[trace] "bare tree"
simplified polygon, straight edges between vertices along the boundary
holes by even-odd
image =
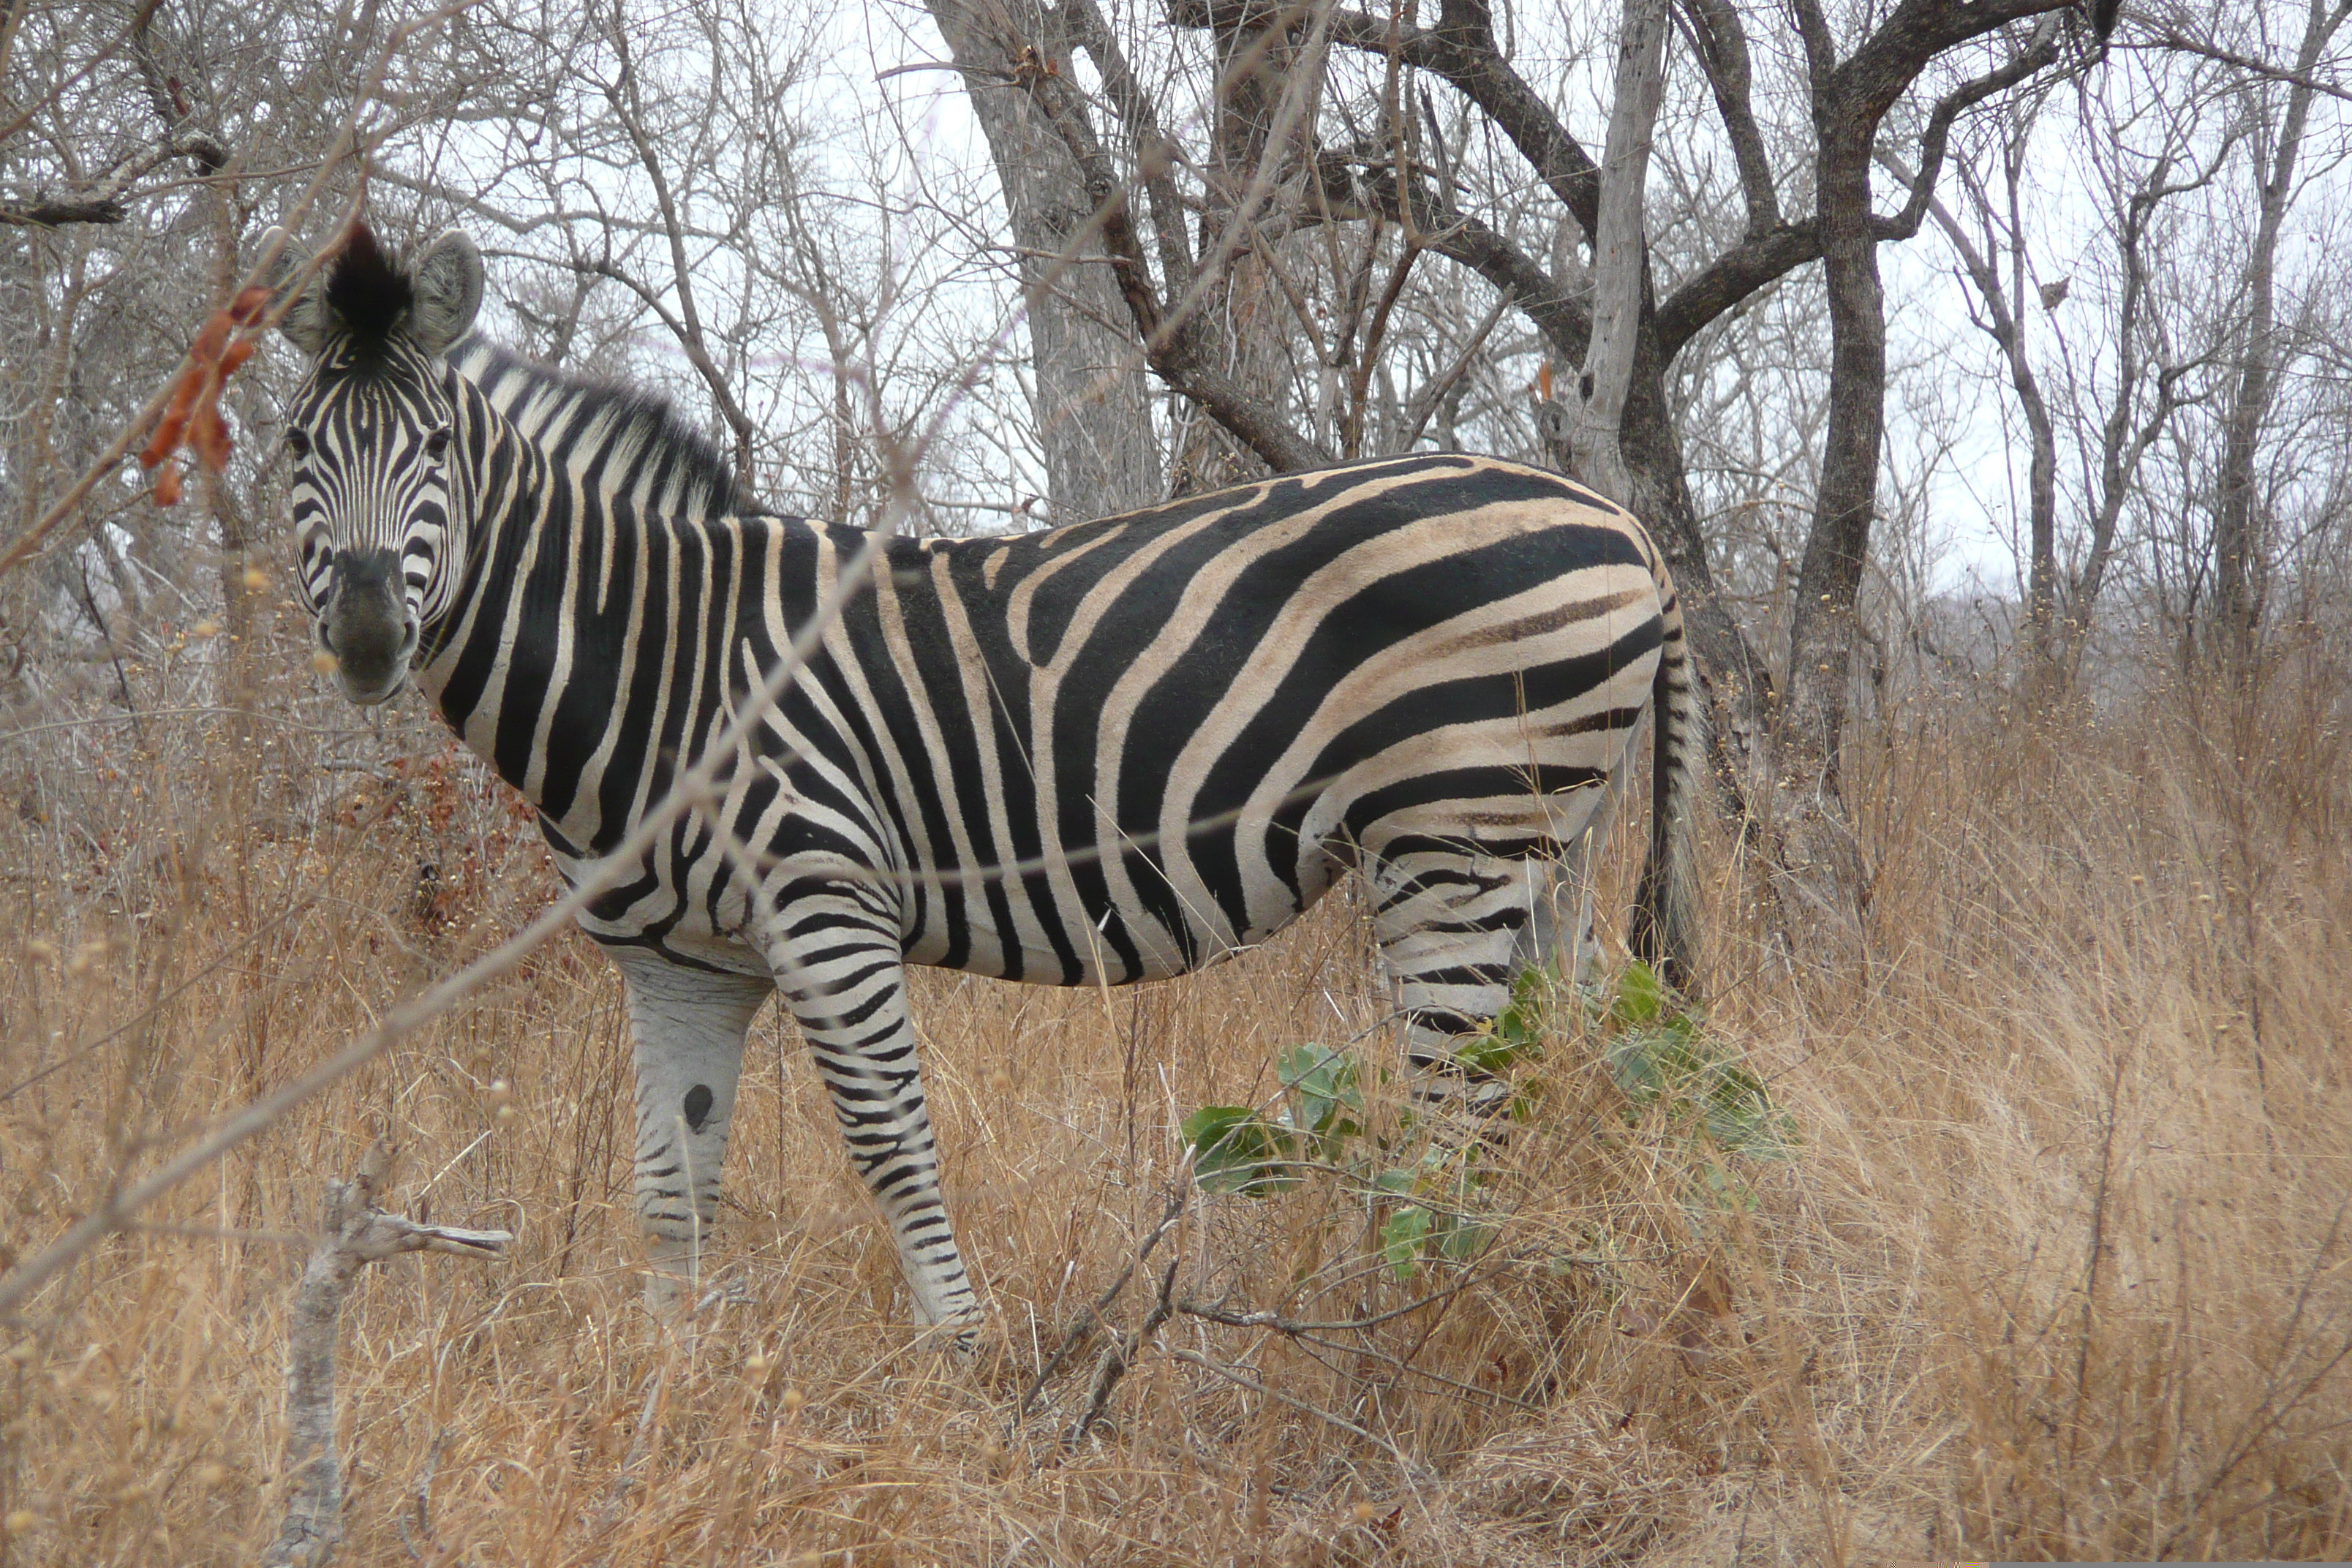
[[[1974,295],[1973,320],[1996,343],[2011,379],[2029,446],[2027,633],[2039,672],[2045,672],[2053,657],[2057,597],[2057,453],[2055,422],[2028,347],[2028,326],[2036,297],[2051,310],[2064,299],[2065,284],[2035,285],[2030,299],[2025,230],[2020,211],[2023,166],[2032,132],[2032,110],[2021,106],[2012,121],[2014,129],[1999,149],[2000,202],[1967,160],[1955,161],[1973,228],[1930,192],[1927,209],[1959,258]],[[1912,180],[1896,155],[1881,150],[1881,161],[1906,188]]]
[[[1631,342],[1619,435],[1626,500],[1657,531],[1683,585],[1696,644],[1721,706],[1730,786],[1763,821],[1807,900],[1852,909],[1860,874],[1842,837],[1836,775],[1855,616],[1876,489],[1886,372],[1875,245],[1917,231],[1956,116],[2053,63],[2063,37],[2054,20],[1998,54],[1989,72],[1951,86],[1925,118],[1918,155],[1925,189],[1894,218],[1873,211],[1869,171],[1885,118],[1932,64],[2011,23],[2059,10],[2057,0],[2007,0],[1987,6],[1911,0],[1843,51],[1818,5],[1801,7],[1811,112],[1813,216],[1788,221],[1753,108],[1752,70],[1741,16],[1730,4],[1692,5],[1683,17],[1708,79],[1738,172],[1748,226],[1728,249],[1702,260],[1662,300],[1646,254],[1612,258],[1607,270],[1644,279],[1630,330],[1595,335],[1591,275],[1571,254],[1601,235],[1606,178],[1539,89],[1512,65],[1482,0],[1446,0],[1435,23],[1309,5],[1275,14],[1213,4],[1178,11],[1177,24],[1210,37],[1217,93],[1228,95],[1244,59],[1234,40],[1254,32],[1263,53],[1253,72],[1283,59],[1284,99],[1250,147],[1259,163],[1236,209],[1231,135],[1193,157],[1171,152],[1138,162],[1139,210],[1107,153],[1096,109],[1065,72],[1034,66],[1022,79],[1087,174],[1146,359],[1162,377],[1276,468],[1321,460],[1328,451],[1253,379],[1226,374],[1201,330],[1196,297],[1231,298],[1226,278],[1247,218],[1253,258],[1281,280],[1284,251],[1264,241],[1280,216],[1258,209],[1293,186],[1299,119],[1319,90],[1336,111],[1317,118],[1316,184],[1293,199],[1289,226],[1383,222],[1480,277],[1526,315],[1559,363],[1606,364],[1612,342]],[[1794,269],[1820,258],[1828,277],[1832,353],[1821,480],[1798,574],[1786,701],[1778,699],[1769,662],[1721,602],[1670,416],[1665,369],[1706,325]],[[1443,81],[1487,134],[1499,134],[1559,205],[1549,228],[1578,237],[1562,268],[1464,201],[1476,182],[1416,79]],[[1166,150],[1173,111],[1147,94],[1096,12],[1072,39],[1099,70],[1108,116],[1133,146]],[[1369,95],[1370,129],[1347,110],[1337,74],[1308,81],[1322,38],[1407,79]],[[1654,77],[1639,5],[1624,17],[1626,91],[1612,125],[1628,151],[1639,145]],[[1223,225],[1220,240],[1196,258],[1185,238],[1191,205]],[[1306,287],[1287,284],[1300,327],[1316,329]],[[1326,275],[1348,321],[1346,267]],[[1234,123],[1224,97],[1208,107],[1215,126]],[[1176,173],[1199,169],[1198,195],[1179,189]]]
[[[963,75],[973,111],[989,142],[1003,195],[1017,259],[1034,369],[1034,416],[1044,447],[1048,496],[1054,517],[1066,521],[1129,510],[1160,499],[1163,483],[1143,373],[1129,351],[1130,337],[1119,327],[1124,310],[1113,274],[1087,236],[1092,211],[1078,166],[1013,74],[1020,64],[1066,72],[1071,50],[1045,7],[1023,0],[933,0],[929,8]],[[1018,49],[1047,48],[1043,60],[1015,58]]]
[[[2228,416],[2214,542],[2214,621],[2224,653],[2241,659],[2251,651],[2261,608],[2265,542],[2256,475],[2256,453],[2263,425],[2273,406],[2281,355],[2277,313],[2277,252],[2288,209],[2296,190],[2296,171],[2316,89],[2311,75],[2352,8],[2352,0],[2307,0],[2303,34],[2280,108],[2269,83],[2249,83],[2250,110],[2256,120],[2260,195],[2255,232],[2245,271],[2247,303],[2241,366]]]

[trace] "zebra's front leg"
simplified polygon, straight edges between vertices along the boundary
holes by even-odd
[[[850,1159],[884,1213],[920,1321],[927,1324],[976,1324],[983,1316],[958,1249],[941,1197],[936,1152],[906,999],[902,955],[897,929],[883,922],[854,889],[835,896],[814,895],[782,911],[777,928],[787,934],[771,957],[779,983],[812,1048],[816,1068],[831,1096]]]
[[[680,966],[643,949],[611,950],[625,983],[635,1074],[635,1202],[651,1267],[646,1288],[646,1305],[664,1313],[692,1303],[718,1215],[721,1175],[747,1029],[774,984],[766,979]]]

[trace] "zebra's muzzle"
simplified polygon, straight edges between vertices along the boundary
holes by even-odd
[[[363,706],[380,703],[394,694],[405,679],[418,629],[405,609],[400,558],[392,551],[342,553],[334,560],[330,604],[319,625],[321,644],[337,659],[337,680],[348,700]]]

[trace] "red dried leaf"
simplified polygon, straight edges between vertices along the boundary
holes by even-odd
[[[225,473],[232,447],[231,437],[219,412],[216,391],[196,408],[191,426],[190,444],[199,461],[212,473]]]
[[[212,472],[224,472],[234,444],[217,404],[224,384],[250,357],[255,345],[250,338],[231,339],[236,328],[256,324],[266,311],[270,296],[268,289],[257,285],[241,290],[228,305],[212,313],[191,345],[185,363],[173,382],[163,417],[139,459],[146,469],[163,468],[153,489],[159,505],[175,505],[184,492],[179,471],[167,462],[183,443],[191,444],[197,460]]]
[[[182,373],[165,413],[159,422],[154,436],[138,458],[142,467],[152,469],[164,462],[177,448],[183,438],[188,416],[188,405],[194,402],[194,390],[202,382],[192,366]]]

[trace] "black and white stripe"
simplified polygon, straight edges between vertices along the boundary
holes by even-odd
[[[1661,796],[1637,931],[1661,959],[1685,963],[1692,934],[1686,869],[1695,718],[1675,589],[1654,546],[1633,519],[1556,474],[1496,459],[1425,453],[1278,478],[1142,511],[1019,537],[895,542],[727,778],[722,801],[688,818],[582,921],[625,974],[639,1069],[638,1207],[663,1268],[684,1268],[714,1212],[744,1029],[774,986],[807,1034],[856,1163],[888,1215],[922,1317],[961,1321],[977,1310],[944,1211],[902,980],[908,962],[1050,984],[1126,984],[1197,970],[1271,936],[1353,868],[1375,889],[1377,938],[1407,1013],[1410,1055],[1426,1068],[1502,1005],[1516,969],[1577,942],[1584,917],[1555,918],[1555,888],[1583,889],[1583,856],[1654,704]],[[293,417],[309,437],[297,521],[328,552],[400,551],[386,510],[404,504],[441,578],[407,585],[416,684],[473,747],[540,806],[548,840],[570,874],[613,850],[782,658],[867,537],[793,519],[746,514],[707,448],[646,438],[646,418],[538,419],[532,442],[507,413],[567,407],[562,379],[472,346],[436,329],[436,249],[406,269],[366,247],[345,250],[305,331],[315,360]],[[452,430],[440,481],[405,431]],[[396,310],[332,310],[337,292],[404,300]],[[322,638],[337,646],[336,610],[322,598]]]

